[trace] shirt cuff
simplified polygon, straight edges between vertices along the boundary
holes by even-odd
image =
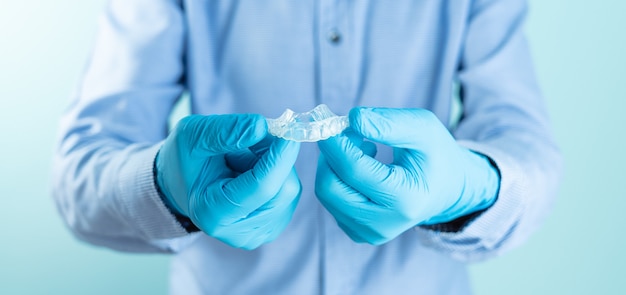
[[[511,234],[520,219],[525,207],[524,196],[524,187],[525,177],[513,159],[504,152],[484,144],[468,141],[458,141],[459,144],[471,150],[489,157],[495,164],[500,173],[500,189],[495,204],[483,211],[458,232],[441,232],[418,227],[415,228],[424,244],[442,251],[450,253],[454,258],[465,261],[478,260],[494,255],[494,250],[501,246]]]
[[[156,154],[160,148],[160,144],[146,148],[137,149],[131,152],[133,154],[126,157],[126,163],[121,167],[118,180],[119,185],[118,187],[119,191],[114,197],[118,198],[115,203],[119,205],[119,209],[129,224],[132,224],[134,228],[138,229],[140,235],[147,240],[159,240],[176,238],[188,235],[187,231],[180,224],[162,201],[157,191],[154,180],[153,167]]]

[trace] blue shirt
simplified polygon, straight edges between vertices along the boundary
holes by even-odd
[[[561,170],[560,156],[551,135],[543,99],[536,83],[522,26],[527,9],[525,0],[355,1],[332,0],[305,1],[111,0],[100,20],[98,37],[76,97],[62,119],[54,172],[54,197],[68,227],[79,238],[90,243],[128,252],[175,252],[171,268],[171,294],[471,294],[465,263],[494,256],[522,243],[539,224],[552,204]],[[232,248],[202,233],[188,234],[164,206],[155,190],[152,167],[155,154],[167,133],[167,118],[182,93],[189,92],[192,114],[255,113],[275,118],[287,108],[302,112],[324,102],[337,114],[346,114],[354,105],[429,108],[446,124],[452,120],[453,85],[459,84],[463,107],[460,122],[449,126],[458,143],[493,159],[501,174],[500,191],[496,203],[459,232],[447,233],[417,227],[381,246],[355,243],[346,236],[314,196],[314,176],[318,152],[316,144],[303,144],[297,166],[304,190],[293,219],[278,239],[251,252]],[[384,161],[390,157],[390,150],[382,150],[377,157]]]

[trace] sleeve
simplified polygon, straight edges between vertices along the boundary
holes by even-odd
[[[182,91],[184,37],[183,12],[176,0],[110,0],[100,20],[96,44],[74,100],[64,114],[60,126],[59,142],[53,159],[52,192],[58,209],[66,224],[76,237],[89,243],[128,252],[174,252],[192,241],[196,235],[187,233],[163,204],[156,190],[153,174],[153,162],[162,140],[166,137],[168,116]]]
[[[461,55],[461,65],[458,75],[462,91],[463,113],[459,124],[453,133],[459,144],[489,157],[499,171],[501,176],[500,189],[495,203],[470,222],[460,231],[455,233],[435,231],[420,228],[416,229],[425,244],[447,253],[460,261],[476,261],[497,255],[524,242],[540,224],[550,210],[555,199],[562,172],[562,159],[551,132],[546,107],[534,76],[529,50],[522,28],[527,10],[526,0],[486,0],[473,2]]]

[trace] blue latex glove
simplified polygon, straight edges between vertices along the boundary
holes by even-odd
[[[487,158],[460,146],[435,116],[427,110],[419,109],[355,108],[349,114],[350,128],[343,134],[318,143],[321,153],[318,164],[315,189],[319,200],[335,218],[338,224],[354,241],[380,245],[394,238],[413,226],[447,222],[488,207],[495,201],[499,187],[499,174]],[[363,138],[393,147],[394,157],[393,164],[384,164],[373,158],[376,152],[376,146]]]
[[[268,137],[266,121],[261,115],[246,114],[248,115],[218,115],[206,116],[194,115],[183,118],[165,141],[156,158],[157,182],[164,196],[164,201],[174,212],[189,217],[196,226],[208,234],[234,247],[252,249],[275,239],[287,225],[293,214],[301,192],[301,185],[293,167],[299,151],[299,143]]]

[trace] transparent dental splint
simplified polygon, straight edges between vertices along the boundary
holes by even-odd
[[[269,133],[275,136],[294,141],[303,142],[314,142],[326,139],[339,134],[348,127],[349,123],[347,116],[336,116],[325,104],[321,104],[310,111],[302,113],[296,113],[288,109],[279,117],[275,119],[266,119],[268,125]]]

